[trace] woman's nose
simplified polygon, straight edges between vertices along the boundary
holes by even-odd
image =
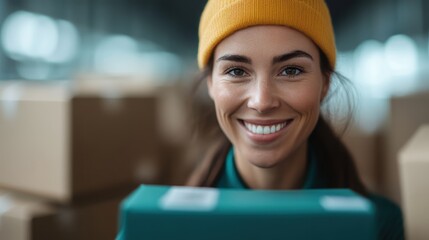
[[[248,107],[255,110],[260,113],[264,113],[272,111],[280,106],[280,102],[274,84],[271,79],[267,78],[265,79],[258,79],[252,87],[250,91],[250,96],[248,102]]]

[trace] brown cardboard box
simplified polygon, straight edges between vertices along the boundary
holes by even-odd
[[[359,131],[356,127],[352,127],[342,138],[342,139],[349,150],[353,157],[360,176],[366,187],[368,187],[371,191],[378,192],[379,190],[379,176],[378,172],[379,170],[380,158],[378,153],[379,143],[379,135],[376,133],[368,133],[361,130]]]
[[[0,87],[0,187],[33,194],[54,201],[65,203],[110,191],[114,191],[141,182],[156,182],[160,180],[159,143],[157,113],[158,97],[155,92],[146,90],[120,93],[107,96],[76,90],[72,91],[69,83],[60,82],[45,84],[33,84],[18,82],[4,82]]]
[[[38,236],[41,234],[47,239],[55,239],[56,235],[55,231],[46,231],[46,230],[51,228],[54,222],[55,214],[55,209],[36,200],[32,199],[33,200],[28,199],[26,200],[17,198],[6,192],[0,190],[0,239],[9,240],[43,240]],[[41,229],[45,229],[46,233],[41,233]]]
[[[383,161],[380,167],[381,181],[381,188],[384,194],[399,203],[401,202],[400,195],[399,173],[398,162],[398,155],[399,151],[422,124],[429,123],[429,92],[407,96],[392,98],[390,102],[390,113],[386,131],[383,137]]]
[[[407,239],[418,240],[428,239],[429,233],[429,174],[429,125],[424,125],[419,128],[414,135],[401,150],[399,154],[400,176],[402,190],[403,210],[404,210]]]
[[[87,204],[71,207],[57,206],[53,206],[41,200],[26,196],[18,196],[8,192],[0,191],[0,205],[4,208],[0,215],[0,239],[5,240],[83,240],[114,239],[118,230],[118,219],[119,207],[122,197],[116,197]]]

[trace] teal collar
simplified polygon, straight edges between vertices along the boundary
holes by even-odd
[[[226,157],[225,164],[218,182],[217,182],[216,186],[220,188],[229,188],[242,189],[246,189],[249,187],[245,183],[241,178],[236,167],[234,157],[234,149],[232,145]],[[307,170],[306,174],[305,181],[302,188],[307,189],[316,188],[317,160],[316,162],[315,155],[310,147],[309,149]]]

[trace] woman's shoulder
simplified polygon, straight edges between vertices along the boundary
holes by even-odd
[[[370,194],[369,197],[370,200],[373,204],[375,208],[376,214],[376,219],[378,235],[378,239],[404,239],[404,235],[403,218],[401,208],[395,203],[387,198],[377,194]]]

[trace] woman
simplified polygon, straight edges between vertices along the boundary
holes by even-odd
[[[273,189],[349,188],[367,197],[374,203],[377,213],[378,234],[380,239],[403,239],[403,231],[401,211],[396,205],[384,198],[368,192],[359,177],[351,156],[344,145],[331,129],[320,113],[321,105],[328,94],[336,61],[336,51],[334,35],[328,8],[323,0],[209,0],[201,17],[199,32],[199,41],[198,64],[205,77],[209,94],[214,103],[218,124],[226,137],[212,145],[206,156],[189,180],[188,185],[228,188]]]

